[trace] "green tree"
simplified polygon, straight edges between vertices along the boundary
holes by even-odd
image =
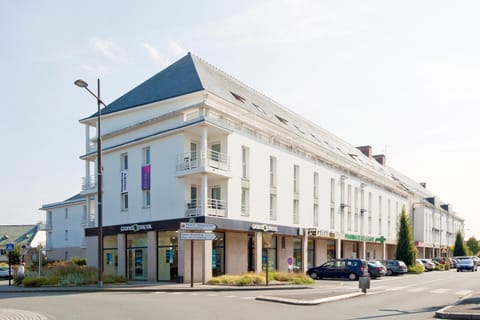
[[[414,243],[412,229],[410,220],[404,208],[401,213],[400,220],[400,226],[398,235],[398,239],[396,251],[396,259],[404,261],[408,266],[415,266],[416,254],[417,252]]]
[[[471,253],[471,255],[477,255],[479,250],[479,244],[478,240],[474,237],[472,236],[467,240],[466,245],[469,249]]]
[[[453,252],[453,256],[464,256],[466,255],[466,251],[465,249],[463,236],[461,232],[459,232],[461,231],[457,232],[454,250]]]

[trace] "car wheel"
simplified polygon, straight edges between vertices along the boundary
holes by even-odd
[[[312,272],[310,275],[311,278],[314,279],[318,279],[318,274],[316,272]]]
[[[457,268],[457,272],[460,272],[459,268],[458,270]]]
[[[351,273],[348,275],[348,279],[352,281],[355,280],[357,280],[357,275],[355,273]]]
[[[390,269],[388,269],[386,275],[388,276],[392,276],[393,274],[392,270]]]

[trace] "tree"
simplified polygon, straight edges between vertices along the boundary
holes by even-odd
[[[455,245],[453,253],[453,256],[465,256],[466,254],[462,232],[458,231],[456,237]]]
[[[472,255],[477,255],[479,250],[479,244],[478,240],[474,237],[472,236],[467,240],[466,245],[469,249]]]
[[[400,226],[398,235],[398,239],[396,251],[396,259],[404,261],[408,266],[414,266],[417,252],[414,243],[412,229],[411,225],[410,220],[404,208],[401,213],[400,220]]]

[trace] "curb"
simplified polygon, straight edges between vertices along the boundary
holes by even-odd
[[[448,310],[453,308],[457,306],[458,305],[462,304],[463,300],[467,299],[473,296],[475,294],[470,294],[453,304],[445,307],[435,312],[435,318],[446,319],[480,319],[480,314],[460,312],[448,312]]]
[[[256,300],[267,301],[295,305],[316,305],[324,303],[352,298],[358,296],[365,295],[365,293],[359,292],[353,292],[353,293],[337,295],[324,298],[317,299],[311,300],[305,300],[286,298],[269,296],[261,297],[257,297]]]

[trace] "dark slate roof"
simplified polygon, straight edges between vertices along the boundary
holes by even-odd
[[[376,161],[367,157],[355,147],[331,133],[323,129],[314,123],[290,110],[265,95],[246,85],[221,70],[192,54],[188,54],[116,100],[102,110],[102,114],[107,114],[129,109],[162,100],[204,90],[213,94],[249,112],[254,116],[263,118],[291,132],[295,136],[309,141],[337,155],[355,163],[360,166],[367,167],[393,181],[392,177],[385,168]]]
[[[200,80],[190,53],[176,62],[136,87],[110,104],[101,111],[103,115],[128,109],[154,102],[163,100],[202,90],[204,89]],[[95,113],[92,117],[97,115]]]
[[[47,204],[41,205],[43,206],[39,209],[42,210],[46,210],[52,208],[59,207],[67,205],[74,203],[81,202],[86,200],[86,196],[79,193],[75,195],[66,199],[66,200],[59,202]]]
[[[38,225],[0,225],[0,246],[5,246],[6,243],[23,244],[29,244],[33,239],[38,229]]]

